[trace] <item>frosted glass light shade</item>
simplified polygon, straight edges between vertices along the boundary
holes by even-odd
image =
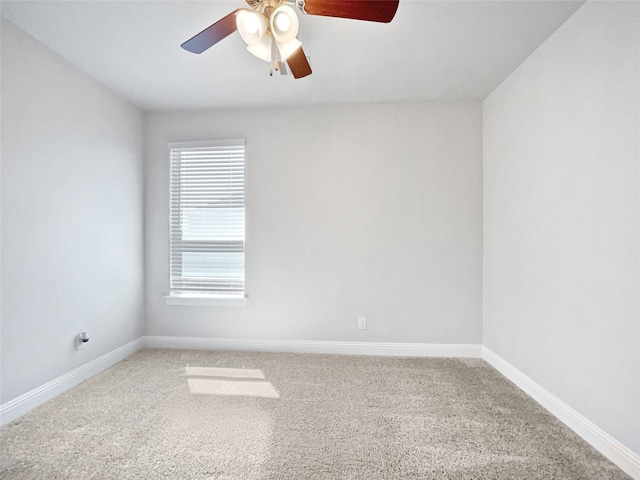
[[[291,21],[289,17],[286,13],[282,12],[281,12],[275,17],[274,18],[274,22],[278,29],[285,32],[289,30],[291,26]]]
[[[237,28],[242,38],[249,46],[258,45],[265,35],[267,28],[267,18],[262,13],[245,9],[241,9],[236,16],[236,22]]]
[[[299,27],[299,21],[294,9],[287,5],[282,5],[275,10],[271,15],[270,20],[271,31],[275,40],[280,43],[285,44],[296,38]]]
[[[271,53],[272,39],[269,35],[264,35],[259,43],[255,45],[249,45],[247,48],[248,51],[257,57],[265,61],[270,62],[271,60]]]

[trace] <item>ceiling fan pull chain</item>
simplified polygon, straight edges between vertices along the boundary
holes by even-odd
[[[274,68],[277,73],[278,69],[278,51],[277,47],[276,42],[272,40],[271,45],[271,63],[272,69],[270,69],[270,76],[273,76],[273,70]]]

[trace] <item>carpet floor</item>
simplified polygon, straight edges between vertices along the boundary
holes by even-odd
[[[481,359],[409,358],[144,349],[0,429],[0,479],[35,479],[223,479],[227,480],[386,479],[626,479],[630,478]]]

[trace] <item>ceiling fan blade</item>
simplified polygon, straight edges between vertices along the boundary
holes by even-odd
[[[370,21],[376,22],[389,23],[394,17],[398,7],[399,0],[304,0],[304,10],[307,14]]]
[[[310,75],[312,71],[307,59],[301,46],[299,49],[298,49],[288,57],[286,61],[293,76],[297,79]]]
[[[181,45],[182,48],[193,53],[200,54],[237,30],[236,19],[236,15],[240,9],[238,9],[224,17],[215,23],[205,29]]]

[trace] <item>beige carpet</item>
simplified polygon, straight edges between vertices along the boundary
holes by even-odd
[[[484,362],[478,360],[369,357],[228,352],[143,350],[0,429],[0,479],[263,479],[284,480],[329,479],[624,479],[628,477]]]

